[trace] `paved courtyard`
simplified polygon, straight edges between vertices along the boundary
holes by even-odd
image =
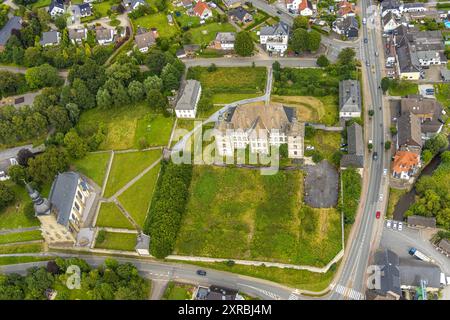
[[[315,208],[328,208],[336,206],[338,198],[338,183],[339,175],[337,171],[330,163],[324,160],[316,165],[308,165],[304,167],[307,174],[305,180],[305,194],[304,199],[306,204]]]

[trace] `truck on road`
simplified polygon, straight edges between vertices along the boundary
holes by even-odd
[[[434,260],[433,260],[427,256],[426,255],[415,248],[410,248],[409,253],[410,255],[414,256],[419,259],[426,262],[434,262]]]

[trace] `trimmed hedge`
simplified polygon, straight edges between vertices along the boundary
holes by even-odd
[[[158,258],[163,258],[172,253],[181,223],[183,213],[184,213],[189,194],[189,188],[192,176],[192,165],[181,164],[177,165],[170,162],[162,162],[160,175],[144,227],[144,232],[150,236],[150,250],[152,255]]]

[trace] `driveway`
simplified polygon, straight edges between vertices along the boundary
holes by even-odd
[[[339,175],[336,169],[330,164],[326,160],[322,160],[321,162],[315,165],[304,166],[307,173],[305,180],[305,203],[310,206],[316,208],[328,208],[336,206],[338,197],[338,183]]]

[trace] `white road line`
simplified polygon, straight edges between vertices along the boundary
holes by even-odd
[[[298,296],[292,293],[289,297],[288,300],[298,300]]]
[[[259,288],[244,284],[240,283],[237,284],[240,285],[248,287],[260,292],[267,296],[268,296],[276,300],[281,300],[281,297],[273,293],[266,290],[264,290]]]

